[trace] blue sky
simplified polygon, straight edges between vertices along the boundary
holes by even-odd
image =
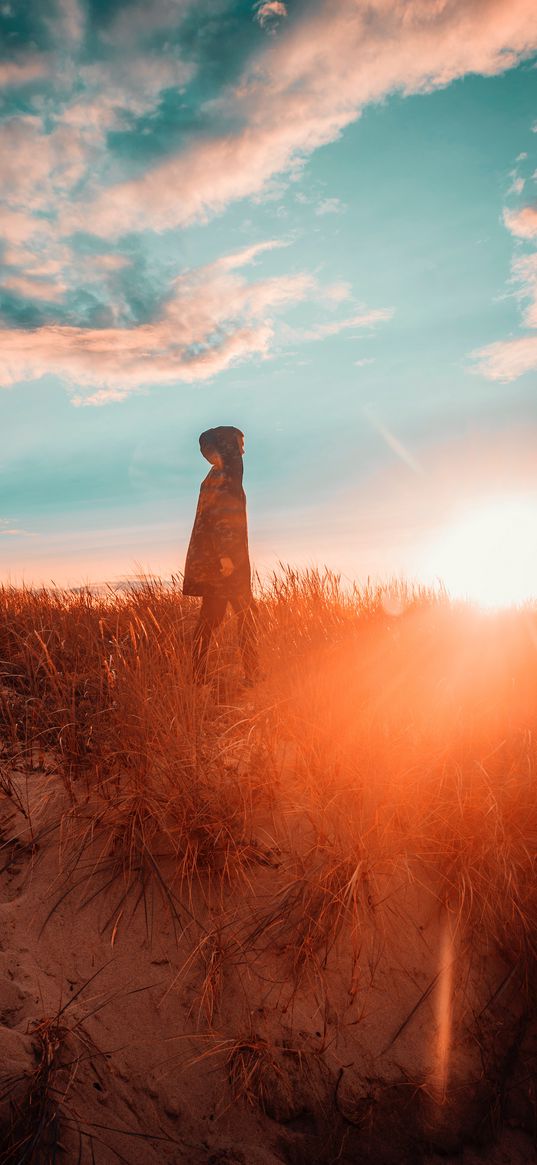
[[[0,567],[4,580],[76,582],[119,577],[141,568],[166,575],[181,569],[204,464],[196,446],[200,430],[215,424],[235,424],[246,433],[245,471],[253,560],[263,570],[280,560],[330,565],[350,576],[405,574],[425,578],[443,571],[437,544],[472,513],[517,497],[526,509],[537,496],[537,110],[536,93],[537,13],[528,0],[326,2],[155,0],[155,4],[36,0],[24,6],[2,3],[0,16],[0,277],[2,492]]]

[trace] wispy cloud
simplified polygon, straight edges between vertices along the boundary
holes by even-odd
[[[268,355],[274,333],[274,316],[281,308],[304,299],[316,287],[313,278],[307,274],[287,275],[248,281],[237,271],[277,241],[247,248],[204,267],[187,271],[175,280],[161,317],[154,322],[136,326],[93,329],[67,326],[44,326],[30,330],[0,329],[3,363],[1,383],[5,386],[53,372],[69,384],[82,386],[87,392],[74,395],[75,403],[97,404],[122,399],[141,385],[202,381],[248,357]]]
[[[122,169],[115,166],[109,135],[127,130],[134,120],[152,113],[168,88],[179,94],[195,72],[195,64],[184,60],[176,46],[149,47],[143,42],[144,34],[150,41],[158,27],[158,9],[168,9],[165,24],[180,20],[180,0],[129,7],[127,23],[132,35],[128,36],[120,25],[127,12],[120,7],[116,24],[112,19],[106,26],[108,33],[118,32],[117,44],[104,45],[102,31],[90,26],[91,10],[82,0],[59,0],[52,6],[31,5],[28,19],[35,17],[47,34],[39,50],[13,52],[8,60],[0,61],[0,89],[18,90],[10,108],[5,99],[0,129],[0,261],[8,266],[6,288],[42,300],[42,289],[23,282],[34,278],[36,265],[54,262],[64,267],[63,276],[76,290],[80,289],[80,265],[69,266],[68,226],[64,209],[83,191],[89,203],[106,182],[117,181]],[[80,230],[87,232],[92,226],[90,212],[79,220]],[[16,22],[17,10],[8,5],[8,21]]]
[[[475,369],[490,380],[509,382],[537,368],[537,333],[497,341],[471,353]],[[528,328],[537,329],[537,251],[516,256],[511,265],[511,283],[514,287],[516,296],[523,306],[523,322]],[[537,237],[537,206],[527,206],[519,210],[505,210],[503,218],[506,226],[517,239],[524,241]]]
[[[537,14],[532,0],[480,1],[373,0],[368,4],[322,0],[294,7],[279,0],[259,0],[243,23],[243,41],[233,39],[232,5],[215,5],[202,42],[192,36],[193,0],[139,0],[126,6],[89,6],[82,0],[57,0],[48,17],[36,3],[35,16],[47,30],[0,67],[0,86],[26,91],[0,123],[0,255],[6,292],[29,302],[24,306],[47,324],[28,332],[6,326],[4,383],[48,370],[106,394],[125,394],[137,383],[203,378],[250,354],[266,355],[275,333],[272,315],[281,304],[308,294],[310,276],[290,275],[248,283],[234,273],[244,262],[208,268],[186,295],[185,275],[173,285],[169,304],[153,323],[125,308],[119,293],[111,304],[110,287],[130,259],[132,238],[208,220],[239,199],[263,197],[280,178],[299,175],[307,158],[319,147],[336,139],[369,103],[382,101],[388,93],[423,93],[470,73],[493,74],[511,67],[537,47]],[[321,339],[390,318],[384,314],[365,313],[305,330],[302,338]],[[87,258],[82,274],[76,251],[81,235],[113,241],[106,259]],[[533,237],[532,207],[512,221],[521,238]],[[202,77],[204,46],[212,38],[220,59]],[[345,209],[338,199],[326,197],[316,204],[317,215],[335,214]],[[178,301],[192,328],[175,321],[176,342],[169,322]],[[201,83],[190,104],[182,99],[194,77]],[[226,56],[219,21],[234,51]],[[159,298],[169,290],[169,269]]]
[[[12,518],[0,518],[0,537],[32,537],[34,536],[33,532],[27,530],[19,527],[15,524]]]
[[[515,285],[518,289],[517,294],[521,302],[525,304],[523,315],[524,323],[532,328],[537,328],[537,251],[517,258],[512,264],[512,278]]]
[[[161,230],[199,220],[222,211],[231,201],[258,194],[274,175],[287,171],[318,147],[335,139],[367,103],[380,100],[394,90],[410,93],[431,90],[470,72],[490,74],[503,71],[537,47],[537,18],[532,0],[514,0],[507,6],[497,0],[482,0],[478,5],[459,0],[433,5],[416,0],[403,6],[394,0],[373,0],[366,12],[360,3],[336,5],[330,0],[305,8],[303,17],[286,26],[286,34],[275,38],[213,107],[216,127],[218,114],[226,119],[226,131],[194,142],[138,177],[111,186],[96,197],[92,207],[95,231],[110,236],[150,227]],[[86,212],[81,206],[66,219],[75,225]],[[229,133],[229,123],[239,128]]]
[[[43,56],[35,54],[29,54],[20,60],[5,60],[0,62],[0,89],[11,87],[19,88],[47,75],[50,68],[50,62]]]
[[[519,238],[528,239],[537,237],[537,205],[529,205],[517,211],[507,210],[504,211],[504,221],[507,227],[513,235]]]
[[[9,275],[4,277],[3,281],[3,285],[5,289],[14,291],[18,294],[33,300],[35,299],[42,300],[49,302],[61,298],[65,291],[65,286],[60,283],[51,281],[43,278],[30,278],[25,276]]]
[[[315,209],[316,215],[320,216],[343,213],[346,208],[340,199],[336,197],[328,197],[321,200],[317,205]]]
[[[537,334],[504,341],[498,341],[476,351],[472,354],[476,362],[477,370],[488,379],[506,382],[516,379],[522,375],[537,368]]]
[[[284,240],[276,239],[272,239],[249,245],[237,252],[222,256],[218,261],[218,265],[221,270],[231,270],[242,267],[254,261],[257,257],[265,252],[284,247],[290,245]]]
[[[512,180],[510,188],[509,186],[508,194],[512,194],[519,195],[523,192],[525,185],[525,179],[515,173],[512,174]]]
[[[62,35],[70,45],[77,45],[82,39],[85,27],[85,12],[83,7],[79,0],[58,0],[58,12]]]
[[[357,331],[370,330],[380,323],[388,321],[393,317],[393,308],[383,308],[364,311],[342,319],[317,324],[314,328],[293,333],[295,338],[305,340],[320,340],[337,335],[345,331]]]

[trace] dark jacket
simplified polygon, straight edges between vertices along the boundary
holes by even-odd
[[[218,451],[222,459],[222,469],[213,467],[202,483],[196,514],[185,563],[183,590],[184,595],[222,596],[251,593],[251,571],[248,549],[246,500],[242,484],[243,461],[239,446],[240,431],[232,427],[222,426],[203,433],[200,438],[200,447],[205,456],[210,449]],[[235,570],[227,577],[222,576],[220,558],[230,558]]]

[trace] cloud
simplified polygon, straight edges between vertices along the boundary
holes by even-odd
[[[60,283],[53,282],[38,278],[31,279],[23,276],[9,275],[3,278],[2,282],[4,288],[14,291],[19,295],[33,299],[41,299],[47,301],[53,301],[61,297],[65,290],[65,286]]]
[[[210,106],[216,128],[219,115],[226,123],[226,131],[194,142],[137,178],[110,185],[97,196],[92,208],[96,232],[114,237],[128,230],[165,229],[200,220],[222,211],[231,201],[260,193],[270,179],[297,166],[316,148],[336,138],[365,105],[398,90],[404,94],[430,91],[468,73],[495,74],[510,67],[537,47],[537,11],[532,0],[477,0],[469,5],[466,0],[409,0],[404,5],[394,0],[373,0],[365,7],[359,0],[325,1],[307,8],[244,69],[242,78]],[[70,220],[75,222],[87,212],[81,205]]]
[[[522,302],[527,301],[523,317],[525,324],[533,328],[537,328],[537,251],[517,258],[512,265],[512,281],[518,287],[517,296]]]
[[[54,169],[54,160],[49,136],[42,133],[40,120],[31,114],[17,117],[13,116],[0,124],[0,154],[2,158],[2,166],[0,176],[0,196],[3,202],[9,206],[22,208],[27,212],[28,208],[37,208],[41,206],[45,197],[44,190]]]
[[[96,390],[85,395],[77,392],[74,403],[98,404],[122,399],[139,386],[204,380],[252,355],[267,356],[274,333],[273,313],[304,298],[315,287],[312,277],[305,274],[271,277],[248,283],[238,270],[268,247],[278,246],[276,241],[251,247],[201,268],[187,271],[174,281],[172,292],[160,317],[154,322],[131,327],[93,328],[48,325],[31,329],[0,329],[0,343],[3,353],[2,386],[8,386],[24,379],[35,379],[52,372],[71,385]]]
[[[17,527],[15,518],[10,517],[0,518],[0,537],[7,537],[24,536],[31,537],[34,535],[30,531]]]
[[[229,255],[221,257],[218,262],[219,268],[223,270],[231,270],[249,264],[259,255],[267,251],[287,246],[288,244],[282,240],[277,239],[273,240],[267,240],[260,243],[253,244]]]
[[[530,371],[537,369],[537,334],[495,342],[472,353],[476,370],[489,379],[497,381],[509,382]],[[530,329],[537,329],[537,252],[516,257],[512,264],[511,282],[515,287],[515,295],[525,306],[523,312],[523,321]],[[504,216],[509,227],[511,218]],[[519,234],[517,229],[512,233]]]
[[[348,299],[351,295],[351,284],[347,281],[340,281],[327,285],[323,290],[323,294],[326,301],[330,304],[336,304]]]
[[[260,242],[224,256],[209,265],[188,270],[175,279],[158,317],[147,322],[98,327],[43,323],[40,327],[0,329],[3,364],[0,382],[2,387],[54,373],[72,389],[75,404],[99,404],[121,400],[141,386],[203,381],[249,357],[268,357],[276,337],[276,315],[306,298],[335,305],[350,296],[348,284],[320,287],[315,278],[307,273],[287,274],[247,280],[241,270],[265,253],[288,244],[278,239]],[[319,341],[353,329],[367,330],[392,317],[391,308],[359,311],[342,319],[323,322],[310,329],[293,330],[287,322],[280,324],[281,341]],[[44,279],[25,283],[13,276],[4,282],[14,290],[45,298],[54,285]],[[85,285],[90,286],[92,264],[114,275],[124,269],[119,255],[96,255],[89,258]]]
[[[45,76],[49,70],[49,64],[43,56],[33,54],[19,60],[8,60],[0,61],[0,89],[11,87],[19,88]]]
[[[71,46],[79,44],[82,40],[85,28],[85,13],[81,3],[77,0],[58,0],[58,12],[62,38],[65,38]]]
[[[55,208],[61,204],[84,173],[88,154],[86,137],[73,126],[59,126],[46,134],[40,118],[34,115],[25,114],[6,119],[0,126],[0,154],[2,161],[0,172],[0,260],[3,269],[1,281],[4,287],[30,299],[57,300],[66,289],[66,278],[70,274],[75,286],[80,280],[80,266],[74,263],[71,248],[63,241],[55,220]],[[55,275],[55,286],[43,281],[43,277]]]
[[[505,224],[512,234],[519,238],[529,239],[537,237],[537,205],[532,206],[527,206],[517,211],[513,211],[505,210],[503,215]]]
[[[346,208],[339,198],[335,197],[327,197],[319,202],[316,207],[315,210],[316,215],[321,216],[332,214],[341,214]]]
[[[23,300],[58,303],[68,286],[64,277],[73,261],[72,250],[57,239],[53,224],[41,215],[35,216],[19,208],[15,209],[0,205],[0,287],[4,292],[2,299],[3,315],[11,314],[6,293],[13,292],[18,299],[19,308]],[[80,267],[78,263],[73,270],[73,279],[80,279]],[[27,320],[32,317],[23,309],[22,318]],[[15,315],[20,316],[18,308]]]
[[[121,124],[121,117],[152,108],[164,83],[183,82],[187,74],[180,62],[160,62],[156,59],[142,61],[131,75],[126,61],[117,63],[113,86],[107,85],[102,65],[84,67],[80,70],[76,99],[47,118],[37,113],[14,114],[0,122],[0,259],[11,268],[6,286],[23,293],[24,281],[54,269],[76,289],[80,283],[80,265],[74,262],[70,246],[66,246],[64,225],[61,220],[62,208],[80,183],[95,187],[107,152],[107,134]],[[43,298],[42,289],[27,282],[26,289],[30,298]],[[80,222],[80,229],[86,231],[92,220],[88,214]],[[117,258],[108,261],[108,269],[120,263]]]
[[[175,29],[183,20],[188,9],[192,7],[192,0],[151,0],[151,5],[144,0],[140,3],[130,3],[118,9],[101,30],[101,38],[105,43],[122,47],[131,45],[154,36],[157,31]]]
[[[90,256],[85,261],[86,269],[89,265],[99,271],[114,271],[123,270],[129,266],[129,260],[126,256],[115,253],[103,253]]]
[[[393,316],[393,309],[389,308],[364,311],[343,319],[319,324],[312,329],[294,333],[295,337],[305,340],[320,340],[337,335],[343,331],[352,330],[365,330],[373,328],[379,323],[389,321]]]
[[[537,335],[532,335],[506,341],[496,342],[482,349],[475,351],[472,355],[477,362],[477,370],[487,378],[496,381],[508,382],[516,379],[522,375],[537,368]]]
[[[75,205],[64,215],[64,229],[69,230],[80,229],[90,214],[93,232],[104,237],[118,237],[126,232],[146,229],[163,230],[198,221],[207,221],[212,215],[222,212],[231,201],[257,194],[272,174],[290,165],[296,131],[290,124],[259,132],[253,125],[237,135],[230,135],[217,139],[197,141],[179,157],[170,159],[148,171],[140,178],[115,185],[102,192],[90,206]],[[334,122],[332,118],[326,132],[317,120],[312,128],[316,146],[331,139]]]
[[[99,61],[81,67],[79,75],[84,87],[83,94],[78,106],[82,119],[87,109],[95,124],[107,129],[121,127],[125,120],[125,114],[140,116],[155,109],[164,90],[172,88],[180,92],[193,77],[195,70],[194,66],[171,54],[136,51],[132,48],[130,52],[116,50],[112,60]],[[67,104],[63,118],[65,122],[74,120]]]
[[[255,6],[256,11],[255,15],[258,22],[263,28],[268,26],[271,27],[279,23],[279,21],[287,16],[287,5],[280,0],[258,0]]]
[[[282,179],[299,175],[306,159],[316,148],[334,140],[368,103],[384,100],[387,94],[427,92],[469,72],[496,73],[513,66],[537,46],[537,14],[532,0],[386,0],[312,0],[291,6],[275,0],[260,0],[246,13],[226,0],[161,0],[89,5],[85,0],[57,0],[50,6],[32,0],[11,60],[0,64],[0,86],[17,86],[48,77],[48,86],[34,85],[0,123],[0,248],[8,317],[44,322],[35,332],[4,329],[11,384],[18,368],[22,375],[41,375],[43,367],[104,393],[123,393],[119,364],[125,359],[129,392],[139,374],[141,384],[202,377],[251,353],[266,354],[273,340],[272,312],[307,291],[303,275],[247,283],[236,273],[246,261],[228,258],[199,276],[213,311],[214,332],[206,331],[198,285],[191,287],[188,304],[183,276],[174,284],[168,306],[154,319],[171,268],[167,259],[158,274],[132,259],[136,245],[142,254],[145,234],[206,220],[240,198],[260,199]],[[192,341],[178,328],[179,341],[174,346],[169,315],[177,301],[196,318]],[[89,235],[122,241],[123,257],[111,246],[106,257],[76,257]],[[321,339],[364,324],[358,315],[322,323],[301,338]],[[233,279],[228,304],[216,305],[212,291]],[[336,198],[318,202],[317,214],[335,213],[343,208]],[[261,36],[259,25],[269,30],[278,23],[278,36]],[[153,366],[147,353],[154,341],[158,354]]]
[[[39,228],[39,222],[23,210],[14,210],[0,204],[0,240],[5,244],[17,245],[27,242],[30,237],[36,233]]]
[[[48,82],[23,95],[15,94],[10,105],[4,96],[0,126],[0,259],[3,269],[3,315],[24,320],[44,315],[30,310],[35,301],[59,303],[64,292],[72,290],[71,308],[84,297],[87,279],[95,285],[100,267],[86,263],[81,287],[81,266],[76,261],[62,221],[63,208],[83,189],[89,201],[99,189],[105,172],[109,180],[116,180],[122,171],[110,149],[110,134],[133,124],[133,119],[152,113],[159,102],[163,91],[170,85],[179,94],[196,69],[182,60],[176,46],[150,46],[143,52],[135,37],[125,38],[111,50],[98,43],[97,11],[82,0],[56,0],[52,6],[29,0],[24,10],[5,4],[0,15],[0,23],[5,20],[12,53],[8,61],[0,61],[0,88],[15,88],[44,77]],[[119,260],[111,258],[101,265],[101,298],[105,297],[113,265],[119,270]],[[86,233],[91,218],[80,221],[80,229]],[[149,35],[155,32],[154,19],[145,28]],[[180,5],[171,0],[167,7],[178,12]],[[57,276],[55,288],[50,282],[51,275]],[[65,320],[67,309],[55,318]],[[29,302],[27,311],[21,301],[26,297]]]
[[[519,195],[523,192],[525,185],[525,179],[521,177],[516,175],[516,171],[512,175],[512,182],[507,193],[512,194]]]
[[[88,163],[87,138],[76,125],[59,123],[51,132],[47,132],[40,117],[30,114],[9,117],[0,124],[0,155],[3,159],[0,174],[0,201],[5,207],[26,215],[44,211],[53,212],[56,199],[60,200],[70,192],[83,175]]]

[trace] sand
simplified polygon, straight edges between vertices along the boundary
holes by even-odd
[[[517,1165],[535,1160],[535,1077],[537,1034],[529,1019],[516,965],[497,949],[478,949],[457,929],[448,904],[440,900],[417,861],[404,883],[389,874],[362,883],[360,917],[343,927],[331,951],[313,950],[309,959],[296,966],[297,935],[309,904],[300,887],[300,870],[295,868],[290,896],[289,829],[283,817],[263,811],[242,880],[180,887],[168,856],[160,857],[160,872],[171,898],[151,871],[127,884],[98,831],[83,834],[91,815],[80,788],[76,810],[63,784],[57,758],[46,754],[23,765],[4,759],[0,797],[0,1029],[2,1162],[45,1161],[143,1165],[169,1163],[248,1165],[358,1163],[389,1165],[456,1160],[468,1165]],[[26,1155],[33,1134],[42,1152]]]

